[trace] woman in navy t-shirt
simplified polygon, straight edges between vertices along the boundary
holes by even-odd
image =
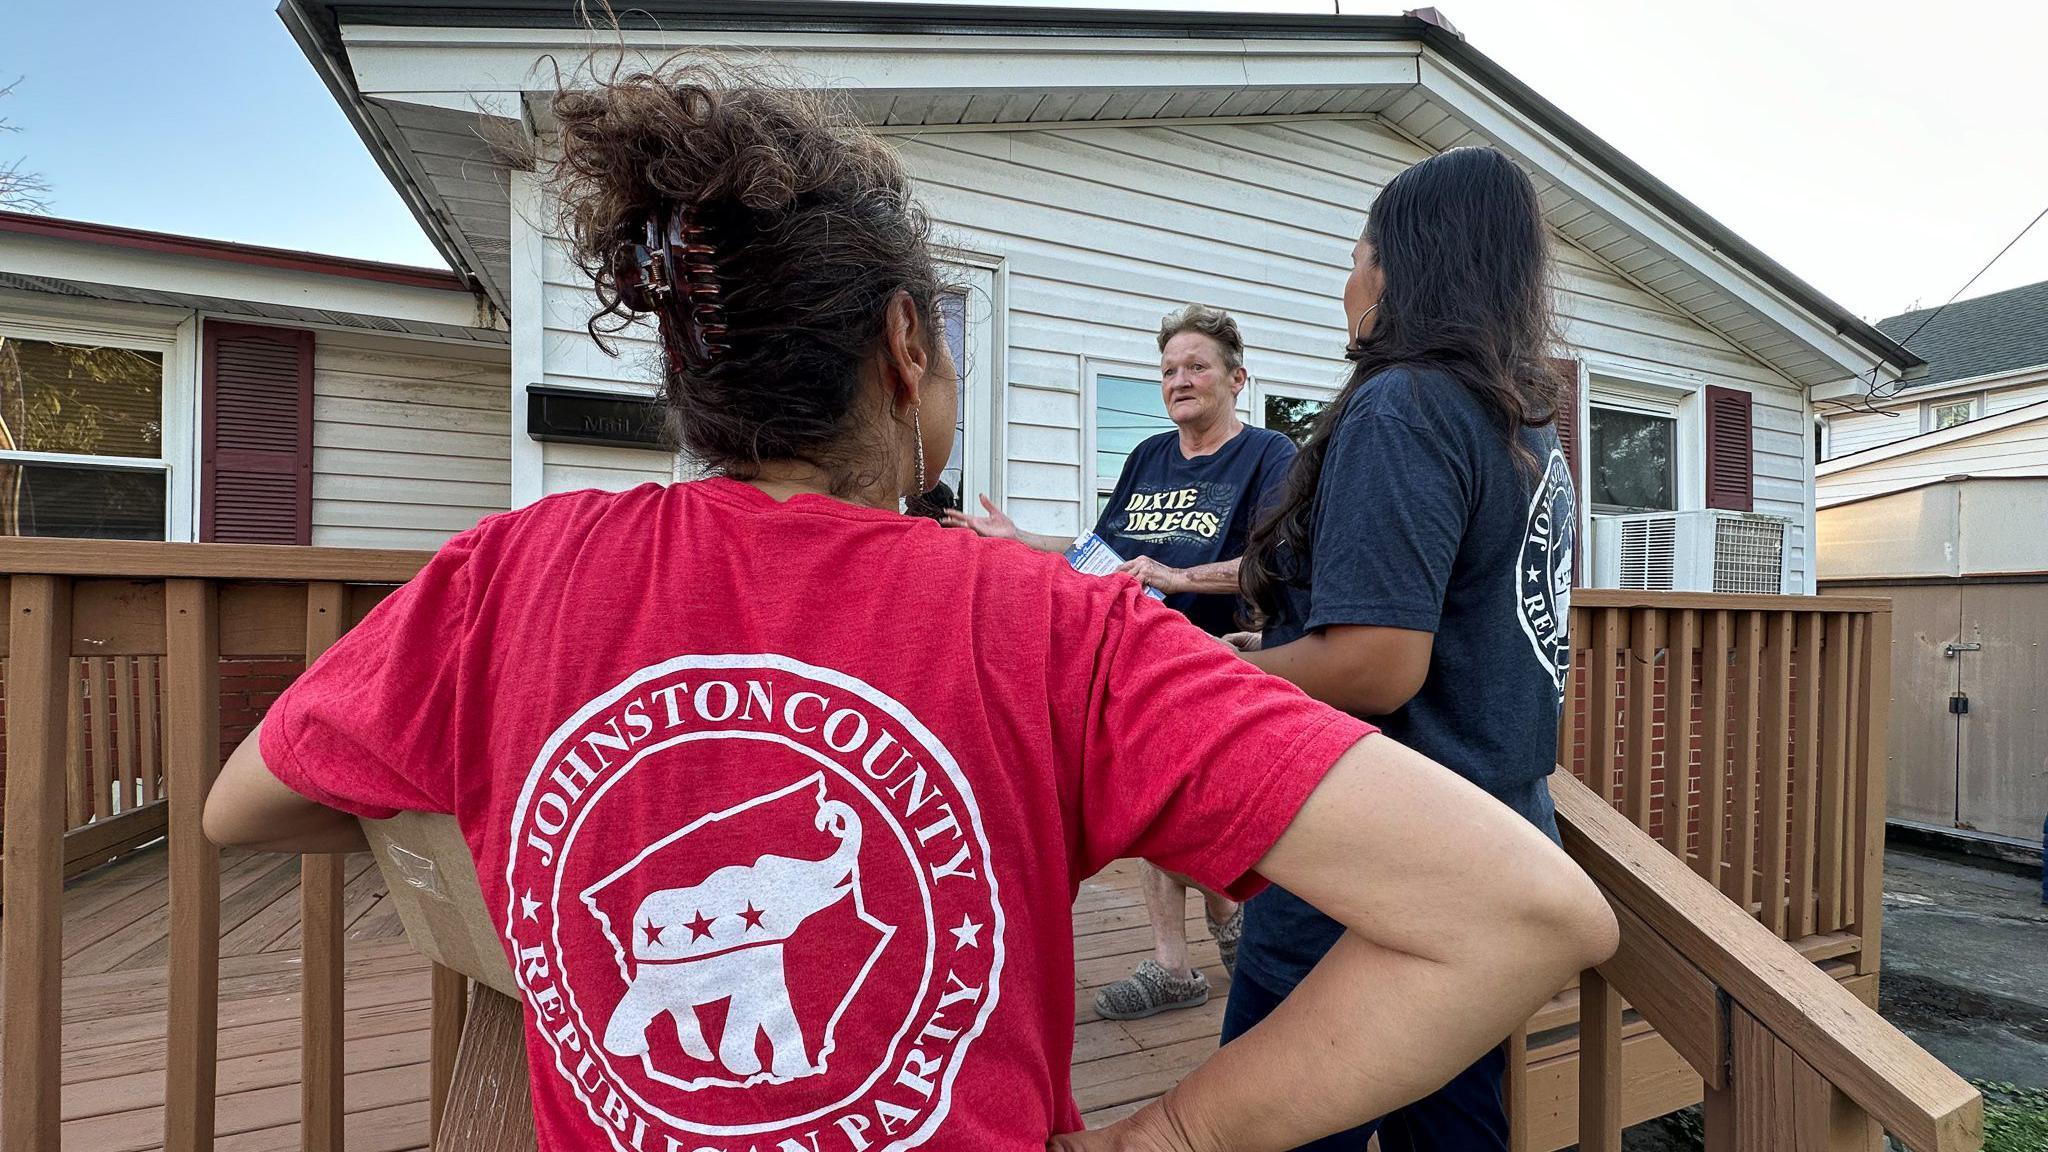
[[[1548,788],[1570,647],[1566,636],[1576,520],[1571,475],[1553,423],[1568,390],[1547,365],[1554,337],[1541,210],[1527,177],[1498,151],[1466,147],[1442,154],[1402,172],[1375,201],[1344,294],[1354,368],[1348,384],[1321,417],[1273,511],[1254,531],[1242,567],[1245,596],[1265,628],[1249,660],[1323,700],[1365,717],[1474,782],[1555,838]],[[1250,902],[1224,1031],[1227,1042],[1269,1014],[1341,935],[1341,927],[1292,893],[1276,888]],[[1506,1149],[1502,1054],[1496,1049],[1435,1094],[1369,1125],[1304,1146],[1318,1152],[1363,1149],[1376,1128],[1385,1152]]]

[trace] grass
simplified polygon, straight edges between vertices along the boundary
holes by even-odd
[[[1984,1152],[2048,1152],[2048,1090],[2024,1088],[2008,1083],[1991,1081],[1972,1081],[1983,1094],[1985,1102],[1985,1135]]]

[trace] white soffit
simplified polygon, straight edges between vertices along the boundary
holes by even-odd
[[[1635,196],[1418,42],[1147,37],[878,35],[818,33],[627,33],[573,40],[549,29],[343,26],[350,68],[375,120],[496,301],[503,307],[509,267],[510,202],[506,163],[494,143],[549,130],[546,95],[587,72],[594,57],[627,69],[650,66],[686,50],[710,50],[779,71],[793,82],[820,84],[850,93],[865,121],[876,126],[946,128],[1227,118],[1371,116],[1434,150],[1483,143],[1515,155],[1535,180],[1546,219],[1558,234],[1791,380],[1812,388],[1871,372],[1872,355]],[[1884,364],[1879,380],[1897,376]]]

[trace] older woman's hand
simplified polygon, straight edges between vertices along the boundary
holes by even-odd
[[[1262,633],[1250,631],[1242,631],[1227,634],[1220,638],[1222,642],[1241,652],[1260,651],[1262,643]]]
[[[1187,570],[1167,566],[1148,556],[1140,556],[1124,562],[1117,570],[1121,574],[1133,576],[1146,586],[1168,595],[1190,591]]]

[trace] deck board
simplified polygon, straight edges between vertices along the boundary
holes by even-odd
[[[65,891],[62,1121],[64,1148],[100,1152],[153,1152],[162,1146],[169,929],[165,853],[159,844],[74,879]],[[285,1152],[298,1148],[300,926],[297,858],[229,851],[222,858],[217,1143],[218,1152]],[[1196,900],[1187,924],[1194,956],[1212,980],[1212,1000],[1204,1007],[1126,1023],[1102,1019],[1092,1010],[1095,991],[1129,972],[1152,948],[1135,864],[1123,861],[1083,884],[1075,903],[1076,1013],[1073,1090],[1091,1124],[1111,1121],[1166,1089],[1215,1046],[1227,986]],[[394,908],[368,855],[357,855],[344,867],[343,920],[347,937],[344,1058],[346,1145],[352,1152],[405,1152],[423,1147],[426,1129],[430,993],[428,964],[405,944]]]

